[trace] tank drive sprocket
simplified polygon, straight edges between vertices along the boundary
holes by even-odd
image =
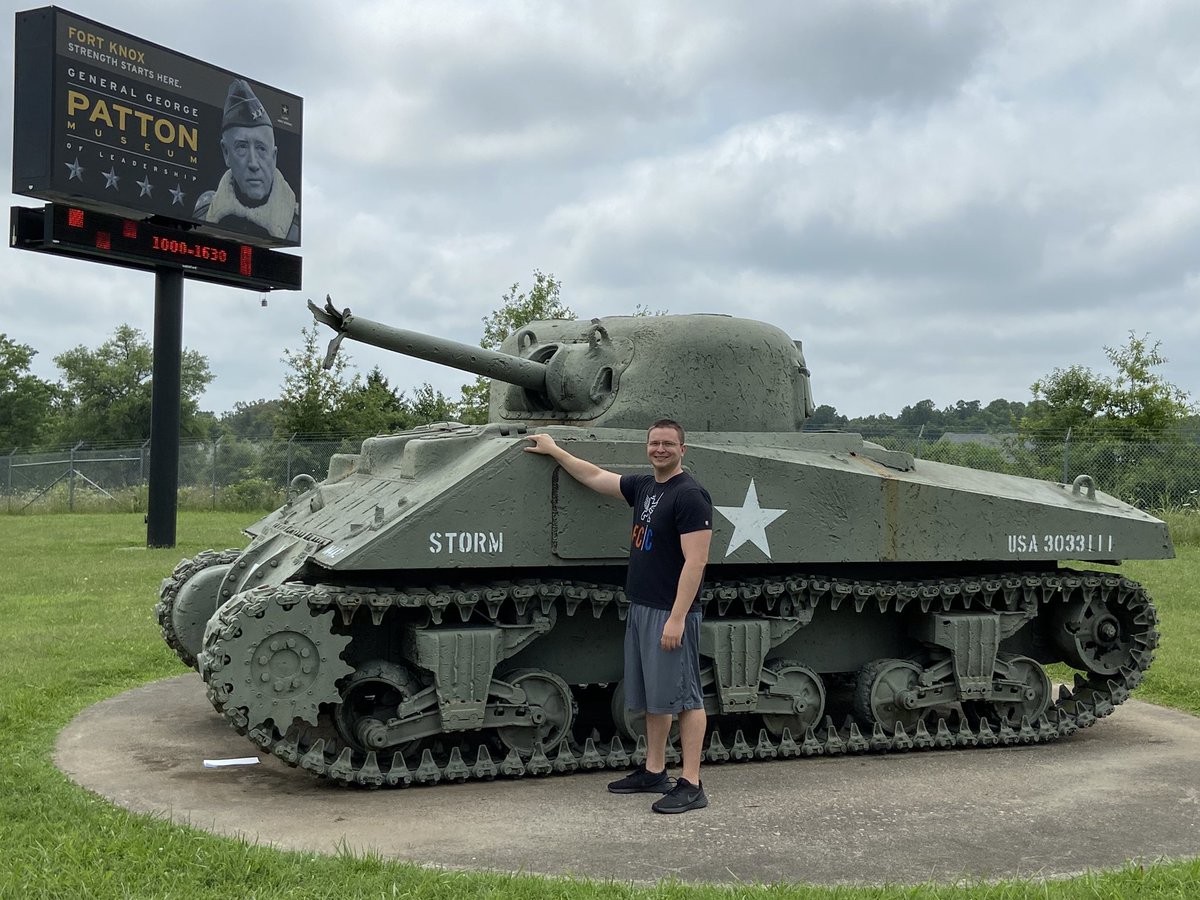
[[[234,596],[208,623],[199,667],[211,700],[243,729],[256,729],[271,723],[282,732],[297,720],[317,726],[320,705],[340,703],[342,697],[336,683],[355,670],[340,658],[351,639],[332,630],[333,612],[316,612],[304,600],[304,588],[261,586]]]

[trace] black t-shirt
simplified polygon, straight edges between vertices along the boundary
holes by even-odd
[[[712,507],[709,493],[686,472],[682,472],[660,485],[651,474],[622,476],[620,482],[621,493],[634,511],[626,589],[627,596],[634,603],[668,610],[673,607],[684,560],[680,539],[681,534],[711,529]]]

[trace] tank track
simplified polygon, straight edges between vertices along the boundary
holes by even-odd
[[[171,575],[162,581],[158,600],[154,610],[164,641],[187,667],[197,669],[196,657],[184,647],[175,630],[172,617],[176,599],[185,582],[201,571],[215,565],[234,563],[244,551],[235,547],[221,551],[206,550],[189,559],[184,559],[176,566]]]
[[[890,735],[878,724],[866,735],[850,717],[840,728],[828,716],[819,727],[773,739],[765,728],[749,740],[740,729],[729,735],[714,726],[704,754],[705,764],[808,757],[1044,743],[1066,737],[1112,713],[1141,681],[1158,642],[1156,611],[1140,584],[1113,573],[1061,570],[1051,573],[1015,573],[982,578],[944,579],[896,583],[807,576],[706,584],[701,596],[706,613],[790,615],[799,610],[849,604],[859,613],[866,608],[898,612],[913,603],[923,612],[975,609],[1016,610],[1067,602],[1070,598],[1099,599],[1122,607],[1138,630],[1131,634],[1126,661],[1113,676],[1076,674],[1073,687],[1061,686],[1049,709],[1034,721],[1023,719],[1018,727],[981,720],[974,728],[965,717],[939,718],[932,730],[922,720],[910,735],[900,725]],[[304,603],[312,616],[335,610],[347,625],[358,614],[368,614],[377,627],[390,608],[425,609],[434,625],[454,611],[465,622],[481,606],[493,620],[507,603],[522,617],[532,608],[546,612],[554,605],[563,614],[591,611],[598,618],[614,602],[623,620],[629,604],[620,589],[566,580],[498,583],[414,591],[297,584],[256,588],[235,596],[208,625],[201,662],[210,700],[241,734],[285,762],[350,786],[396,787],[609,769],[622,770],[645,759],[644,737],[635,746],[617,736],[606,742],[588,738],[582,746],[566,740],[548,749],[537,742],[528,760],[513,750],[497,762],[481,744],[471,760],[457,745],[435,758],[431,749],[423,749],[419,762],[399,752],[355,752],[348,745],[327,750],[324,739],[308,739],[295,725],[281,736],[274,727],[250,726],[246,712],[214,677],[225,666],[224,642],[238,633],[240,618],[266,616],[273,604],[286,611]],[[668,765],[678,764],[678,752],[668,745]]]

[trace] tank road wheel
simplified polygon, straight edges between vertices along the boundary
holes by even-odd
[[[1005,656],[998,659],[998,663],[1007,664],[1009,671],[1006,681],[1016,683],[1011,689],[1013,700],[992,700],[989,705],[1001,721],[1015,727],[1019,727],[1023,717],[1033,722],[1043,714],[1051,703],[1052,687],[1050,679],[1040,664],[1027,656]]]
[[[547,753],[569,735],[575,712],[575,702],[569,687],[563,679],[549,671],[536,669],[523,669],[508,673],[503,680],[525,691],[532,726],[509,725],[497,728],[497,735],[506,746],[525,756],[532,755],[536,743],[540,741]]]
[[[1119,602],[1116,597],[1108,598],[1098,592],[1087,598],[1075,600],[1054,612],[1054,638],[1068,665],[1099,675],[1112,675],[1128,664],[1135,647],[1134,636],[1145,630],[1135,622],[1136,611],[1127,605]]]
[[[305,602],[292,602],[286,607],[277,601],[281,598],[266,587],[260,596],[250,598],[231,625],[221,626],[215,617],[208,630],[201,673],[208,685],[224,696],[222,706],[245,708],[248,730],[271,721],[282,734],[298,719],[317,726],[319,704],[337,704],[342,699],[335,683],[354,670],[340,658],[351,638],[331,632],[335,614],[330,610],[313,616]]]
[[[342,701],[336,709],[334,719],[338,732],[346,742],[364,751],[381,750],[388,746],[385,722],[395,717],[398,705],[415,695],[421,688],[420,682],[403,666],[383,660],[371,660],[357,667],[342,689]]]
[[[812,669],[796,661],[773,659],[765,663],[764,670],[774,675],[774,684],[767,689],[769,693],[788,696],[792,700],[794,712],[789,714],[763,714],[762,719],[769,732],[776,737],[780,737],[786,727],[796,739],[802,738],[807,728],[818,726],[824,713],[825,701],[825,692],[822,680]]]
[[[227,572],[243,551],[234,548],[222,551],[206,550],[189,559],[182,560],[176,567],[169,578],[163,580],[155,612],[164,640],[184,664],[198,670],[197,656],[203,648],[204,631],[207,621],[221,604],[220,589]]]
[[[903,702],[903,695],[916,688],[922,668],[911,660],[897,659],[879,659],[866,664],[860,669],[855,686],[854,705],[856,716],[867,726],[872,727],[878,722],[888,734],[893,733],[897,725],[903,725],[906,732],[912,732],[925,712],[921,709],[907,708]]]

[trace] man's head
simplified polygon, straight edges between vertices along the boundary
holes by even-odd
[[[649,460],[654,469],[657,478],[669,477],[682,470],[682,460],[686,450],[684,429],[678,422],[668,419],[660,419],[649,428],[647,438],[647,452]]]
[[[222,123],[221,149],[225,164],[229,169],[241,200],[254,204],[264,202],[271,194],[278,153],[272,124],[262,104],[254,94],[247,82],[238,78],[230,86],[225,105]]]

